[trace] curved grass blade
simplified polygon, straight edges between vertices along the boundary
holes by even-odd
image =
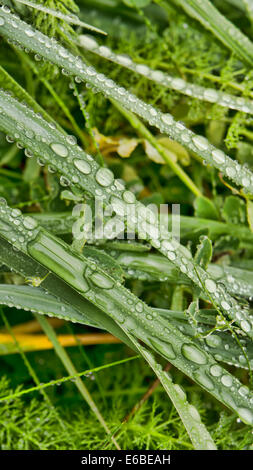
[[[102,327],[91,320],[95,308],[86,300],[86,307],[82,315],[75,307],[64,302],[63,299],[56,297],[48,293],[43,289],[39,287],[8,285],[4,284],[0,286],[0,304],[25,310],[78,323],[94,327]],[[218,331],[206,336],[205,339],[195,338],[196,332],[187,321],[186,315],[182,312],[176,312],[169,310],[155,309],[155,312],[168,321],[186,335],[194,339],[197,344],[213,355],[218,362],[222,361],[234,366],[248,369],[248,365],[245,357],[235,341],[229,334]],[[200,310],[200,315],[196,318],[199,323],[199,331],[200,337],[205,335],[216,322],[216,315],[211,315],[210,310],[204,315]],[[245,351],[252,368],[253,366],[253,348],[252,343],[245,338],[240,338]],[[210,326],[204,326],[205,324]]]
[[[82,27],[91,31],[105,35],[107,35],[108,34],[104,31],[86,23],[82,21],[75,15],[70,15],[64,14],[58,10],[58,11],[41,4],[28,0],[16,0],[16,1],[34,9],[41,11],[64,21],[70,24],[76,25]]]
[[[0,202],[0,234],[7,240],[11,239],[16,248],[27,254],[65,281],[83,297],[100,308],[118,324],[120,328],[131,333],[163,356],[204,388],[229,407],[236,411],[241,418],[248,424],[253,425],[253,394],[234,377],[221,367],[210,354],[196,346],[191,340],[168,322],[157,316],[153,309],[149,307],[107,273],[97,264],[74,252],[67,244],[48,233],[39,227],[36,222],[32,226],[30,218],[29,228],[27,228],[27,218],[15,213],[15,219],[20,223],[13,223],[13,212],[6,203]],[[20,228],[23,233],[20,237]]]
[[[48,293],[66,303],[67,307],[73,307],[78,313],[78,318],[82,318],[81,323],[86,322],[87,318],[89,323],[99,328],[108,330],[112,334],[127,344],[130,348],[135,349],[131,342],[130,344],[128,338],[114,321],[108,316],[104,314],[102,310],[86,300],[62,280],[46,269],[40,264],[20,251],[16,251],[4,238],[0,237],[0,260],[14,271],[31,280],[36,286],[40,286],[45,290],[45,294]],[[24,302],[24,308],[26,301],[29,305],[29,299],[25,299],[20,296],[18,300]],[[78,320],[74,316],[71,319],[72,323]],[[65,318],[66,320],[67,312],[60,312],[60,315],[66,313]]]
[[[253,114],[253,102],[246,98],[235,96],[213,88],[208,88],[188,82],[180,77],[172,76],[160,70],[152,69],[146,65],[133,62],[131,58],[127,55],[114,53],[108,46],[100,45],[93,37],[86,35],[80,35],[79,37],[80,45],[86,49],[108,60],[109,60],[137,73],[154,82],[188,96],[212,103],[217,103],[221,106],[251,114]]]
[[[131,335],[129,335],[131,339],[140,353],[148,363],[157,376],[161,383],[176,409],[196,450],[217,450],[216,446],[208,431],[201,421],[200,416],[196,408],[188,403],[184,392],[178,384],[174,384],[170,376],[167,372],[163,371],[161,365],[157,363],[153,355],[145,348]]]
[[[234,182],[238,185],[243,187],[245,192],[253,193],[253,174],[247,167],[241,165],[232,159],[223,152],[212,145],[202,136],[195,134],[184,126],[181,122],[176,122],[171,114],[163,114],[152,106],[145,103],[129,92],[102,74],[96,72],[94,68],[86,65],[80,58],[75,56],[58,44],[55,40],[44,35],[37,30],[33,29],[26,23],[0,8],[0,34],[15,43],[16,45],[24,47],[35,53],[37,58],[42,57],[47,60],[62,68],[64,73],[74,76],[80,81],[84,81],[103,93],[106,97],[116,100],[125,108],[137,114],[152,125],[158,128],[161,132],[166,134],[200,156],[207,163],[218,169]],[[46,49],[44,46],[45,42],[47,45]],[[15,25],[13,28],[13,21]]]
[[[119,264],[123,267],[130,278],[134,278],[136,273],[136,279],[144,273],[148,274],[150,280],[158,280],[162,281],[190,285],[189,279],[174,266],[172,262],[164,257],[154,253],[141,253],[122,251],[124,252],[117,252],[113,249],[113,255],[117,260]],[[212,263],[208,266],[207,271],[216,282],[219,281],[223,283],[228,291],[233,295],[250,298],[253,296],[253,273],[250,271],[231,266],[223,266]],[[203,293],[203,298],[208,298]]]
[[[116,449],[121,450],[117,442],[113,436],[106,423],[98,408],[80,377],[78,377],[78,373],[74,365],[69,356],[64,348],[60,343],[52,327],[49,323],[46,318],[40,317],[39,315],[35,314],[36,319],[40,324],[45,333],[53,345],[56,353],[60,359],[70,376],[76,376],[75,384],[81,394],[95,415],[97,419],[106,432],[109,436]]]
[[[85,315],[85,312],[82,314],[74,307],[65,303],[61,299],[46,292],[43,288],[30,286],[1,284],[0,287],[0,304],[10,307],[14,307],[30,311],[36,313],[58,318],[68,321],[76,322],[95,327],[99,326],[94,322],[90,321],[89,317]],[[90,317],[92,316],[93,310],[91,307],[90,312]],[[89,305],[87,302],[87,309],[89,309]]]

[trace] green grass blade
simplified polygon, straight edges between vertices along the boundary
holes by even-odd
[[[75,383],[76,386],[83,397],[108,435],[109,435],[112,442],[117,449],[120,450],[118,443],[112,435],[104,419],[86,387],[80,377],[77,376],[78,372],[77,372],[75,367],[69,356],[63,346],[59,342],[54,330],[47,320],[47,319],[36,314],[35,315],[36,319],[40,324],[43,330],[53,345],[56,353],[60,359],[70,376],[76,376]]]
[[[253,412],[249,406],[250,401],[253,397],[252,393],[246,388],[247,393],[240,393],[242,385],[238,380],[217,364],[211,355],[199,348],[168,322],[158,318],[154,311],[103,270],[98,264],[92,263],[83,256],[76,253],[65,243],[59,240],[37,226],[31,227],[31,220],[27,230],[25,218],[19,214],[18,219],[22,227],[22,240],[20,240],[20,232],[17,228],[17,224],[11,224],[12,212],[5,203],[0,204],[0,233],[6,239],[14,238],[17,233],[15,245],[18,249],[29,255],[66,282],[81,295],[100,308],[120,326],[130,332],[150,346],[221,401],[237,412],[242,419],[249,424],[253,424]]]
[[[82,21],[75,15],[70,15],[64,14],[58,10],[58,11],[41,4],[28,0],[16,0],[16,1],[34,9],[38,10],[55,17],[64,21],[70,24],[76,25],[82,27],[91,31],[105,35],[107,35],[107,33],[97,28]]]
[[[251,65],[253,64],[253,43],[232,23],[221,14],[209,0],[174,0],[176,4],[180,5],[188,14],[198,20],[204,27],[208,29],[224,44],[242,60]]]
[[[39,156],[46,164],[50,164],[64,176],[64,185],[67,180],[69,185],[74,185],[94,197],[103,192],[103,203],[112,209],[124,222],[128,209],[130,213],[135,206],[137,216],[145,227],[145,233],[140,229],[142,235],[156,248],[167,257],[202,290],[212,296],[212,302],[222,311],[237,323],[249,336],[253,338],[253,320],[234,298],[228,294],[221,283],[216,283],[206,271],[195,263],[189,251],[172,238],[170,233],[161,234],[154,220],[154,214],[140,203],[135,201],[135,197],[120,184],[109,170],[101,168],[92,157],[88,155],[79,147],[69,142],[67,137],[51,126],[45,121],[19,102],[0,91],[0,108],[2,112],[0,116],[0,128],[15,139],[17,126],[19,130],[19,141],[31,152]],[[130,219],[128,228],[135,232],[136,228],[134,221]],[[104,190],[104,174],[106,178],[106,190]],[[12,230],[7,221],[8,230]],[[101,178],[103,174],[103,178],[101,190]],[[26,134],[29,128],[29,133],[30,137]],[[24,123],[21,127],[18,122]],[[32,227],[35,221],[31,221]]]
[[[154,357],[147,349],[140,345],[132,335],[129,335],[131,339],[140,353],[145,359],[156,374],[161,383],[176,409],[179,415],[196,450],[217,450],[216,446],[208,431],[201,421],[199,414],[196,408],[188,403],[184,392],[179,386],[173,383],[171,378],[167,372],[163,371],[161,365],[157,363]]]
[[[188,82],[180,77],[172,76],[160,70],[150,68],[146,65],[133,62],[131,58],[122,54],[116,54],[106,46],[100,45],[93,37],[85,35],[79,35],[80,46],[102,57],[137,73],[154,82],[188,96],[212,103],[219,103],[220,106],[227,108],[245,112],[253,115],[253,102],[246,98],[235,96],[213,88],[208,88]]]

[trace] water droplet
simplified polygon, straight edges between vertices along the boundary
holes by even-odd
[[[231,387],[233,380],[232,382],[232,377],[228,375],[224,375],[221,377],[221,381],[223,385],[227,387]]]
[[[204,92],[204,96],[207,100],[212,102],[216,102],[218,97],[218,93],[213,89],[211,88],[207,88]]]
[[[197,346],[190,344],[183,344],[182,349],[182,353],[185,358],[189,360],[198,364],[206,364],[207,360],[205,355]]]
[[[249,322],[245,320],[244,319],[241,323],[241,327],[245,332],[249,332],[251,329]]]
[[[240,417],[244,423],[251,425],[253,424],[253,415],[252,411],[246,408],[238,408],[237,412]]]
[[[248,390],[250,389],[246,386],[241,386],[238,391],[241,396],[243,396],[243,397],[248,395],[250,391]]]
[[[171,344],[158,340],[160,339],[155,338],[151,337],[153,338],[149,338],[150,342],[154,348],[158,351],[164,356],[168,359],[175,359],[176,357],[175,351],[174,350]]]
[[[105,168],[101,168],[97,171],[96,175],[96,179],[99,184],[104,187],[106,187],[112,184],[114,180],[114,176],[112,172],[109,169]]]
[[[208,147],[208,143],[207,139],[201,136],[196,136],[192,139],[196,147],[200,150],[206,150]]]
[[[110,202],[115,213],[120,216],[124,216],[125,212],[125,205],[124,200],[123,202],[120,198],[113,196],[112,195]]]
[[[197,410],[193,405],[189,405],[188,409],[193,419],[200,422],[201,420],[200,416]]]
[[[143,304],[140,302],[139,301],[136,305],[136,307],[135,307],[137,312],[141,313],[143,310]]]
[[[174,120],[173,121],[173,117],[169,114],[163,114],[161,118],[164,123],[170,126],[172,125]]]
[[[66,137],[66,141],[71,145],[76,145],[77,143],[77,141],[76,137],[72,135],[69,135]]]
[[[99,287],[105,289],[109,289],[113,288],[114,284],[114,280],[112,279],[108,276],[102,273],[100,273],[96,272],[91,275],[90,278],[93,283],[94,284]]]
[[[28,230],[32,230],[36,228],[38,224],[36,220],[33,218],[29,216],[27,216],[23,219],[23,223],[24,227],[28,229]]]
[[[0,26],[2,26],[6,23],[5,22],[3,18],[0,18]]]
[[[222,342],[220,337],[216,335],[212,334],[205,339],[205,340],[208,346],[213,347],[211,348],[215,348],[221,345],[221,341]]]
[[[218,365],[215,364],[210,367],[210,371],[211,375],[213,375],[215,377],[219,377],[222,373],[222,368]]]
[[[221,164],[225,162],[225,154],[221,151],[217,149],[213,151],[212,152],[212,156],[214,160],[215,161],[217,162],[215,163]]]
[[[134,203],[136,198],[135,199],[135,195],[131,192],[129,191],[126,191],[123,193],[123,197],[124,201],[130,204]]]
[[[214,293],[216,290],[216,284],[213,280],[209,279],[206,279],[205,282],[205,286],[207,290],[211,293]]]
[[[200,371],[198,371],[193,373],[194,377],[198,382],[199,383],[204,387],[209,390],[212,390],[214,387],[213,383],[210,379],[206,374],[207,373]]]
[[[89,163],[84,160],[79,159],[75,159],[74,162],[75,167],[82,173],[87,175],[91,173],[91,168]]]
[[[58,155],[62,157],[67,157],[68,155],[68,151],[67,147],[60,143],[54,143],[50,145],[50,146],[54,152]]]

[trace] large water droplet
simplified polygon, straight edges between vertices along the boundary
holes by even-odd
[[[152,338],[149,338],[150,342],[154,348],[158,351],[164,356],[168,359],[175,359],[176,355],[174,350],[171,344],[163,342],[156,338]]]
[[[246,408],[239,408],[237,411],[238,414],[244,423],[251,425],[253,424],[253,415],[252,411]]]
[[[209,336],[208,336],[205,341],[206,341],[207,345],[211,347],[215,348],[221,345],[222,340],[221,339],[219,336],[213,334]]]
[[[28,229],[28,230],[32,230],[37,227],[38,224],[37,221],[33,218],[29,216],[27,216],[23,219],[23,223],[24,227]]]
[[[90,277],[91,281],[97,286],[103,289],[109,289],[113,288],[114,284],[114,280],[112,279],[108,276],[102,273],[101,273],[95,272],[97,273],[93,273]]]
[[[198,371],[193,373],[194,377],[198,382],[199,383],[206,388],[206,389],[211,390],[214,388],[213,382],[210,379],[205,373],[206,372]]]
[[[210,371],[211,375],[215,377],[219,377],[222,373],[223,369],[222,371],[222,368],[218,365],[215,364],[210,367]]]
[[[221,381],[223,385],[227,387],[231,387],[232,383],[233,383],[232,378],[230,375],[224,375],[221,377]]]
[[[216,284],[213,280],[209,279],[206,279],[205,282],[205,286],[207,290],[211,293],[214,293],[216,290]]]
[[[82,173],[87,175],[91,173],[91,168],[89,163],[84,160],[79,159],[75,159],[74,162],[75,167]]]
[[[206,364],[207,362],[206,356],[205,355],[197,346],[190,344],[183,344],[182,349],[182,353],[185,358],[189,360],[198,364]]]
[[[201,136],[195,136],[194,138],[193,136],[193,141],[196,146],[199,150],[206,150],[208,147],[208,143],[207,139]]]
[[[101,168],[97,171],[96,175],[96,179],[99,184],[104,187],[106,187],[112,184],[114,180],[114,176],[112,172],[109,169],[105,168]]]
[[[58,155],[62,157],[67,157],[68,155],[68,151],[67,147],[60,143],[52,143],[51,146],[52,150]]]

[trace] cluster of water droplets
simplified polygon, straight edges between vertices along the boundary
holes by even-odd
[[[183,79],[178,77],[174,77],[167,74],[160,70],[155,70],[143,64],[137,64],[128,55],[115,53],[108,47],[103,45],[99,45],[95,38],[89,35],[80,35],[79,37],[80,45],[86,49],[102,57],[127,68],[147,78],[148,79],[166,87],[173,89],[183,94],[212,103],[217,103],[221,106],[242,111],[246,113],[253,114],[253,103],[251,100],[241,97],[234,96],[224,92],[211,88],[207,88],[190,83]]]
[[[17,40],[25,47],[62,68],[68,74],[78,77],[78,81],[84,81],[101,91],[105,96],[115,99],[128,109],[137,114],[154,126],[158,127],[162,133],[166,133],[171,137],[199,155],[208,163],[217,168],[227,177],[239,185],[243,186],[245,191],[253,193],[253,175],[248,168],[239,164],[224,153],[213,146],[204,137],[197,135],[190,131],[180,122],[176,122],[170,114],[163,114],[152,106],[145,103],[122,87],[119,87],[113,80],[109,79],[104,75],[99,73],[92,67],[85,65],[81,58],[75,56],[58,44],[54,38],[49,38],[38,31],[33,35],[33,41],[29,40],[34,32],[27,24],[19,19],[15,19],[20,35],[17,35],[17,31],[12,24],[12,15],[0,8],[0,17],[4,24],[0,26],[2,34],[11,40]]]
[[[26,251],[26,246],[28,241],[32,240],[37,235],[38,231],[38,224],[36,220],[29,216],[23,217],[21,211],[18,209],[11,209],[4,198],[0,198],[0,229],[4,237],[9,241],[11,241],[12,245],[19,250]]]
[[[124,188],[121,182],[114,179],[113,173],[109,169],[100,167],[91,156],[87,154],[78,146],[75,138],[71,136],[65,136],[56,129],[54,125],[43,120],[41,116],[36,114],[25,106],[19,103],[11,97],[0,91],[0,108],[2,112],[0,116],[0,126],[2,117],[6,128],[10,120],[8,131],[15,128],[13,139],[19,130],[19,141],[23,146],[27,147],[29,152],[40,152],[40,161],[51,165],[61,173],[61,184],[65,186],[69,184],[78,185],[93,196],[103,198],[104,204],[108,204],[116,215],[124,221],[128,210],[134,207],[139,221],[138,228],[139,237],[149,240],[153,246],[158,249],[171,261],[179,267],[180,271],[201,288],[205,288],[215,301],[228,316],[236,320],[247,334],[252,335],[253,325],[252,318],[241,307],[225,290],[223,286],[214,282],[203,269],[195,266],[189,251],[181,245],[168,234],[168,239],[162,239],[155,215],[147,208],[135,200],[134,194]],[[131,220],[133,232],[136,230],[136,220],[133,216]],[[18,122],[13,127],[13,115]],[[26,116],[24,120],[20,119],[21,113]],[[112,228],[109,220],[108,231]],[[119,228],[124,228],[124,225]]]

